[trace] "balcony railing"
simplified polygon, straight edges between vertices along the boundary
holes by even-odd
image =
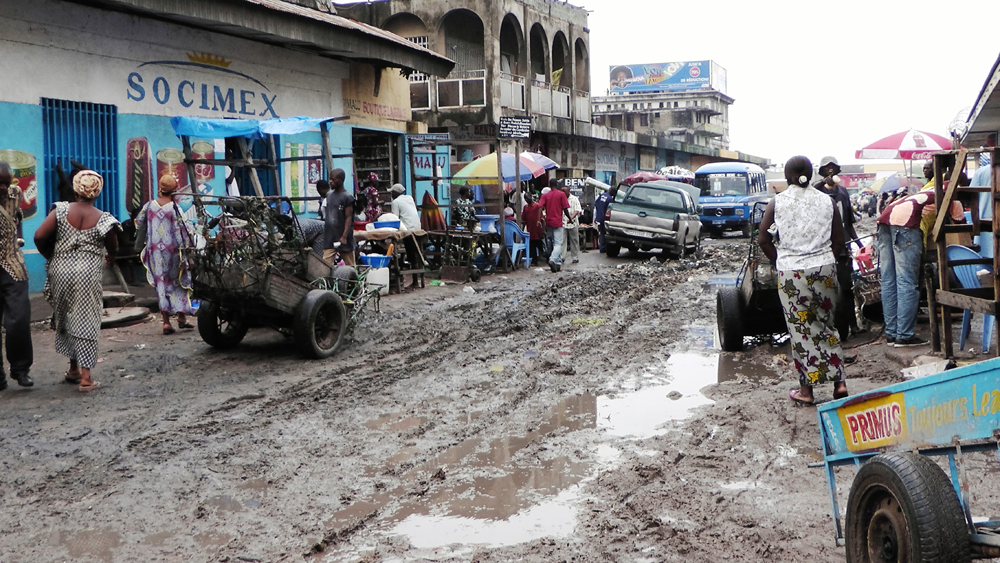
[[[585,92],[577,91],[575,101],[575,120],[583,122],[591,122],[591,110],[592,112],[591,100],[589,92]]]
[[[522,77],[502,72],[500,82],[500,95],[501,107],[523,110],[525,109],[525,79]]]
[[[570,102],[571,92],[568,87],[558,86],[553,88],[552,99],[553,111],[552,113],[554,117],[570,118]]]
[[[531,107],[534,112],[544,115],[552,115],[552,92],[551,87],[548,83],[540,81],[532,81],[531,86]]]
[[[410,82],[410,104],[412,110],[422,110],[430,108],[430,95],[429,82],[426,81],[422,82]]]
[[[448,79],[441,79],[437,80],[438,102],[438,108],[473,106],[485,106],[485,70],[467,71],[459,73],[452,72]],[[462,78],[455,79],[451,76],[457,74]]]

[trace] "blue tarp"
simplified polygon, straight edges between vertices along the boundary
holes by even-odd
[[[175,133],[179,136],[190,136],[206,138],[249,137],[258,137],[271,134],[288,135],[307,132],[320,127],[321,122],[326,121],[333,118],[293,117],[264,120],[214,119],[174,116],[170,121]]]

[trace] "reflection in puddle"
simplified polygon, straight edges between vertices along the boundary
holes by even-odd
[[[617,464],[622,451],[608,443],[599,444],[585,454],[546,455],[558,451],[559,442],[569,433],[602,427],[609,436],[649,437],[665,432],[666,423],[686,419],[696,407],[714,403],[698,391],[717,382],[719,371],[717,355],[673,354],[665,364],[652,367],[634,378],[642,389],[624,391],[613,397],[584,394],[563,399],[551,412],[549,419],[523,436],[510,436],[489,442],[477,439],[464,441],[400,475],[401,485],[352,504],[333,514],[323,525],[328,531],[353,526],[360,520],[374,519],[368,524],[381,533],[404,536],[414,549],[434,549],[449,546],[508,546],[541,538],[567,536],[575,530],[584,485],[597,474],[598,468]],[[393,413],[366,424],[369,428],[384,428],[404,413]],[[389,461],[397,463],[417,455],[417,447],[406,447]],[[443,477],[430,477],[443,469]]]
[[[430,548],[456,544],[498,547],[524,543],[545,536],[563,536],[571,534],[575,527],[581,490],[581,485],[575,485],[553,497],[515,514],[504,520],[484,519],[459,516],[409,516],[394,528],[394,533],[408,536],[410,543],[417,548]]]
[[[778,379],[782,378],[771,365],[763,365],[752,362],[749,357],[741,353],[721,352],[718,356],[718,383],[729,381],[735,381],[741,378],[757,382],[767,379]]]
[[[667,422],[682,420],[690,416],[693,409],[714,403],[699,392],[702,388],[716,383],[718,355],[676,354],[669,358],[663,371],[665,376],[663,385],[652,385],[637,391],[619,395],[614,398],[601,396],[598,400],[598,426],[613,436],[645,438],[665,433],[668,429],[664,426]]]

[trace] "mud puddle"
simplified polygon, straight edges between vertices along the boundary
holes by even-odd
[[[369,528],[320,556],[323,561],[351,561],[392,544],[394,554],[406,560],[450,553],[453,557],[471,553],[477,547],[504,547],[547,537],[567,537],[574,532],[580,511],[588,497],[586,487],[601,471],[614,465],[625,448],[653,457],[661,452],[644,450],[634,441],[666,433],[693,414],[694,409],[713,404],[700,390],[719,382],[719,355],[711,351],[675,354],[661,364],[647,367],[643,372],[618,377],[619,387],[600,395],[587,393],[564,399],[551,410],[548,420],[523,436],[510,436],[490,441],[467,439],[402,476],[403,485],[335,513],[326,523],[334,529],[351,526],[360,519],[367,520]],[[371,424],[384,429],[402,413],[394,413]]]

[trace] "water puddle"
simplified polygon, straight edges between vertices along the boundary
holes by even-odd
[[[452,546],[504,546],[518,544],[544,537],[563,537],[574,533],[587,482],[597,476],[599,469],[617,463],[623,452],[617,448],[621,438],[640,439],[662,434],[689,416],[696,408],[714,403],[699,391],[717,382],[719,375],[718,354],[685,353],[672,355],[666,362],[636,375],[615,395],[597,396],[589,393],[564,399],[550,411],[548,419],[522,436],[511,436],[491,441],[473,439],[462,442],[400,475],[401,485],[347,506],[331,515],[324,525],[328,532],[351,527],[361,520],[371,520],[367,526],[377,535],[403,536],[412,548],[437,552]],[[327,554],[326,561],[355,559],[363,545],[357,543],[340,548],[354,551]],[[365,424],[370,428],[387,430],[403,413],[392,413]],[[393,460],[409,459],[418,453],[413,446],[394,455]],[[599,430],[598,443],[592,446],[594,439],[578,433]],[[658,451],[648,450],[648,455],[659,455]]]
[[[693,409],[714,403],[699,391],[717,382],[717,355],[675,354],[670,357],[660,373],[654,369],[652,374],[664,382],[612,397],[599,397],[598,402],[598,426],[612,436],[642,438],[663,434],[668,430],[666,424],[673,421],[680,421],[690,416]]]
[[[782,379],[773,365],[755,363],[743,353],[720,352],[718,356],[717,382],[736,381],[742,379],[758,382],[768,379]]]
[[[78,531],[70,537],[67,532],[59,532],[55,540],[56,544],[65,547],[70,557],[75,560],[89,556],[96,559],[109,562],[113,560],[113,555],[112,551],[121,545],[121,538],[118,532],[110,528],[98,530],[91,529]]]
[[[717,291],[720,287],[727,286],[736,286],[738,272],[733,272],[731,273],[726,273],[714,275],[707,280],[703,286],[706,291],[713,292]]]

